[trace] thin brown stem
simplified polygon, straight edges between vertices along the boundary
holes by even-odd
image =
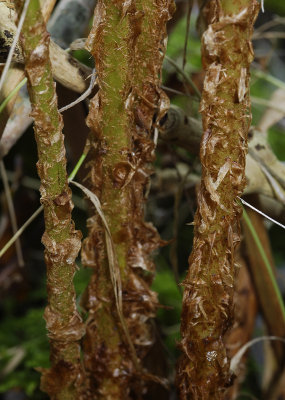
[[[4,187],[5,193],[6,198],[9,212],[11,223],[13,235],[18,231],[18,228],[16,215],[12,197],[10,188],[8,180],[7,174],[3,160],[0,160],[0,167],[1,175]],[[24,262],[20,239],[18,238],[15,242],[16,251],[18,260],[19,266],[22,267],[24,266]]]

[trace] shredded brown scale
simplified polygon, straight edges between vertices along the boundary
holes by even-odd
[[[106,0],[99,0],[96,7],[93,26],[87,42],[87,49],[94,55],[98,77],[99,92],[91,102],[87,123],[91,130],[91,149],[87,165],[89,173],[87,183],[89,187],[98,197],[111,232],[118,262],[122,286],[123,315],[130,338],[135,350],[135,355],[127,339],[118,315],[108,264],[107,251],[103,226],[98,215],[91,217],[88,222],[89,234],[83,245],[82,258],[84,265],[95,269],[85,297],[84,305],[89,314],[87,322],[87,332],[84,342],[85,364],[90,390],[97,399],[134,399],[141,398],[144,386],[144,380],[152,378],[144,371],[142,361],[154,342],[154,334],[150,321],[155,315],[158,302],[156,294],[149,289],[155,269],[149,255],[162,243],[155,229],[151,224],[144,221],[144,193],[147,187],[151,170],[148,165],[154,158],[154,144],[152,139],[154,114],[157,125],[167,106],[166,97],[160,89],[160,74],[163,57],[165,51],[166,23],[170,16],[172,3],[167,0],[122,1]]]
[[[202,36],[202,58],[206,73],[200,110],[202,114],[204,135],[201,143],[200,154],[202,166],[202,178],[198,198],[198,207],[195,217],[195,234],[193,248],[189,261],[190,267],[184,285],[181,331],[182,340],[180,346],[183,353],[178,364],[177,381],[181,399],[207,400],[222,399],[225,387],[231,384],[231,376],[229,372],[229,364],[223,339],[226,331],[231,324],[234,286],[236,271],[234,260],[234,250],[240,240],[239,220],[241,215],[241,209],[236,200],[242,194],[245,183],[245,159],[247,148],[247,135],[251,121],[249,95],[249,67],[253,57],[252,45],[250,41],[259,6],[256,0],[241,0],[233,2],[222,0],[209,0],[207,8],[208,28]]]

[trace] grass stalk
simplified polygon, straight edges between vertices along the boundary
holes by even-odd
[[[258,235],[246,211],[244,207],[243,208],[243,217],[251,233],[255,243],[266,267],[267,271],[269,277],[275,293],[278,300],[280,309],[282,313],[282,318],[285,322],[285,308],[282,296],[279,288],[274,274],[270,263],[265,252]]]
[[[4,110],[6,106],[13,97],[15,95],[16,95],[21,88],[22,87],[24,86],[27,81],[27,78],[24,78],[9,94],[3,101],[0,106],[0,113]]]

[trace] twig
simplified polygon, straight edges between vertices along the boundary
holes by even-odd
[[[92,72],[90,83],[90,84],[88,88],[79,98],[67,105],[58,110],[60,111],[58,112],[63,112],[73,107],[77,104],[86,99],[91,93],[94,86],[96,77],[96,74],[95,67]]]
[[[8,57],[6,61],[5,66],[2,73],[0,81],[0,93],[2,88],[2,87],[9,69],[16,46],[18,42],[21,30],[23,25],[30,0],[25,0],[25,1],[22,12],[17,29],[13,41],[12,45],[10,49]]]
[[[17,221],[14,206],[7,175],[5,167],[3,160],[1,160],[0,163],[0,167],[1,175],[4,187],[5,194],[7,202],[12,229],[13,234],[15,235],[15,234],[18,230]],[[15,242],[16,251],[18,262],[20,267],[24,267],[24,262],[22,250],[20,241],[17,237],[17,239]]]
[[[187,51],[188,41],[190,26],[190,21],[192,8],[193,4],[193,0],[188,0],[187,20],[187,22],[185,34],[185,38],[183,56],[183,68],[182,66],[183,71],[184,71],[186,63]]]
[[[22,234],[25,230],[33,221],[42,211],[43,210],[43,206],[41,205],[32,215],[22,226],[6,244],[1,250],[0,253],[0,259],[5,253],[14,243]]]
[[[237,198],[245,205],[258,213],[275,224],[276,224],[284,229],[285,229],[285,226],[279,222],[270,217],[266,214],[264,213],[260,210],[256,208],[247,202],[243,199],[239,197]]]
[[[283,114],[285,114],[285,107],[282,108],[281,106],[279,107],[273,102],[272,101],[257,97],[251,96],[251,99],[252,103],[257,104],[263,105],[270,108],[270,109],[275,110],[282,113]]]
[[[261,336],[263,337],[258,337],[251,340],[244,345],[239,350],[231,360],[230,368],[233,373],[236,373],[239,364],[245,352],[253,345],[261,341],[267,341],[265,340],[272,341],[280,341],[284,343],[285,343],[285,339],[281,337],[273,336]]]
[[[254,38],[260,34],[260,33],[265,31],[270,28],[274,27],[277,25],[284,25],[285,23],[285,18],[280,17],[276,16],[273,20],[268,21],[262,25],[256,28],[254,34],[253,33],[253,38]]]
[[[199,90],[195,84],[190,78],[184,71],[174,60],[169,57],[165,55],[165,59],[173,66],[175,67],[178,72],[182,75],[185,80],[192,88],[200,101],[201,98],[201,94]]]
[[[15,242],[22,234],[25,230],[41,212],[43,210],[43,206],[40,206],[31,216],[18,230],[13,236],[0,251],[0,259],[5,253]],[[87,155],[88,151],[86,153],[82,154],[76,165],[71,173],[69,177],[69,181],[73,179],[82,165]]]
[[[283,32],[264,32],[264,33],[257,35],[253,38],[253,40],[268,39],[274,39],[285,38],[285,33]]]
[[[184,96],[188,97],[192,97],[191,96],[187,94],[177,90],[171,88],[164,85],[161,85],[161,88],[165,90],[175,94]]]
[[[282,88],[280,89],[285,89],[285,83],[279,79],[271,75],[260,70],[255,69],[254,68],[253,73],[257,78],[263,79],[277,87]]]
[[[54,8],[57,1],[58,0],[47,0],[49,1],[44,0],[40,0],[41,9],[44,21],[47,23],[52,13]]]
[[[6,106],[14,95],[24,86],[27,81],[27,78],[24,78],[10,93],[4,100],[1,104],[0,107],[0,113],[4,110]]]
[[[265,166],[264,166],[262,161],[259,161],[257,157],[256,158],[256,159],[259,163],[259,165],[262,171],[268,180],[271,186],[277,200],[278,199],[284,206],[285,204],[285,192],[280,184],[278,180],[279,177],[273,177],[272,175]]]
[[[28,176],[24,176],[21,180],[21,185],[29,189],[31,189],[37,192],[39,191],[40,183],[39,179],[33,178]],[[86,204],[84,200],[79,196],[75,194],[72,194],[72,196],[73,202],[75,207],[83,211],[86,211]],[[15,172],[9,171],[7,169],[7,175],[9,182],[13,182],[15,178],[16,174]],[[84,154],[80,157],[85,159],[86,155]]]

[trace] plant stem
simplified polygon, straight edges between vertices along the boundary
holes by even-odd
[[[129,166],[129,150],[131,146],[130,121],[124,105],[131,87],[128,72],[129,59],[128,44],[131,36],[129,18],[123,14],[123,1],[99,0],[96,7],[94,21],[100,18],[100,26],[96,25],[91,32],[87,41],[87,47],[94,56],[95,60],[99,92],[91,102],[89,115],[87,121],[92,133],[92,142],[97,143],[97,152],[91,151],[92,160],[90,163],[92,180],[89,186],[101,201],[102,211],[105,217],[113,239],[119,269],[116,273],[122,281],[127,278],[126,261],[128,246],[128,235],[122,231],[128,224],[128,210],[130,203],[130,186],[123,187]],[[89,220],[90,231],[88,237],[83,244],[82,257],[84,265],[95,268],[88,289],[88,297],[85,306],[89,312],[86,336],[84,341],[85,361],[85,366],[90,383],[89,387],[94,390],[98,399],[129,399],[129,377],[134,367],[130,358],[119,327],[117,325],[118,320],[112,284],[109,272],[107,250],[103,226],[98,215]],[[122,235],[126,236],[125,241],[121,240]],[[98,249],[95,254],[94,245]]]
[[[234,250],[240,239],[239,222],[241,211],[235,200],[242,193],[245,183],[245,161],[247,145],[247,135],[250,125],[249,68],[252,57],[249,44],[252,36],[253,26],[259,6],[256,0],[212,0],[209,4],[208,24],[210,24],[202,39],[202,60],[206,73],[200,109],[202,114],[204,135],[202,139],[200,151],[202,167],[202,178],[198,198],[198,206],[195,218],[195,233],[193,247],[189,262],[190,267],[184,283],[184,288],[181,329],[181,348],[183,353],[178,365],[177,380],[181,399],[209,400],[222,399],[225,388],[230,382],[229,364],[223,339],[232,319],[233,296],[236,271],[234,260]]]
[[[50,339],[51,363],[51,368],[42,372],[41,388],[48,393],[51,399],[80,399],[80,386],[83,375],[80,359],[80,349],[79,342],[84,333],[84,326],[76,309],[75,294],[73,283],[73,278],[76,268],[75,263],[81,244],[81,233],[75,230],[71,215],[73,206],[67,177],[62,118],[57,109],[57,100],[49,55],[49,36],[47,32],[40,8],[39,0],[30,0],[25,21],[23,27],[21,40],[25,58],[25,70],[28,80],[28,88],[34,120],[34,127],[39,159],[37,166],[41,182],[41,200],[44,209],[45,231],[42,240],[45,247],[45,258],[47,269],[48,304],[44,314]],[[22,2],[18,1],[17,6],[19,12],[21,8]]]
[[[84,342],[85,354],[85,364],[91,386],[99,399],[129,400],[132,391],[140,398],[145,378],[141,368],[141,362],[153,341],[153,335],[150,328],[149,319],[154,316],[157,303],[156,295],[148,288],[152,278],[153,266],[148,257],[150,252],[159,245],[160,241],[154,228],[143,221],[144,191],[150,171],[144,165],[153,160],[154,145],[151,136],[153,132],[153,117],[155,113],[161,114],[159,106],[164,98],[159,87],[162,58],[160,51],[166,32],[165,26],[169,16],[168,9],[169,5],[168,1],[138,0],[126,1],[100,0],[95,11],[95,25],[90,34],[87,43],[87,49],[94,55],[98,80],[99,92],[91,102],[88,124],[92,132],[92,147],[89,164],[91,169],[89,186],[99,199],[111,233],[119,268],[110,275],[108,264],[108,248],[100,218],[94,216],[89,221],[89,234],[83,246],[83,263],[95,269],[89,286],[85,305],[90,314],[87,323],[87,334]],[[121,279],[123,311],[123,315],[133,345],[130,346],[120,320],[111,282]],[[137,354],[132,354],[134,346]]]

